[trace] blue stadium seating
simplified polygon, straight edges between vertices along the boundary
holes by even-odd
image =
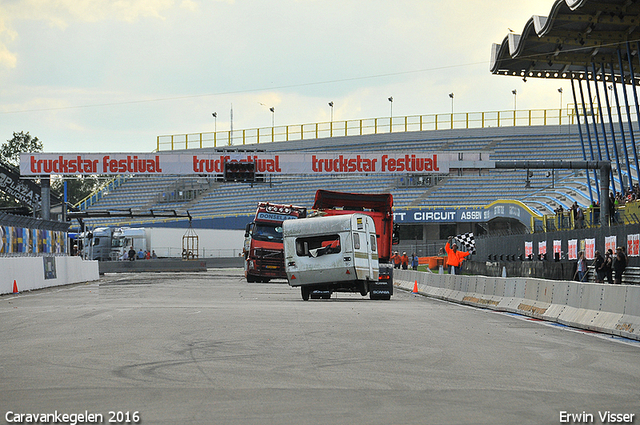
[[[357,176],[315,176],[307,175],[274,177],[263,183],[250,184],[240,183],[214,183],[194,200],[163,202],[163,194],[175,189],[178,178],[174,176],[129,178],[117,188],[106,194],[88,209],[187,209],[193,217],[214,217],[253,214],[257,202],[264,201],[293,204],[310,207],[313,203],[316,190],[322,189],[351,192],[393,193],[395,207],[440,206],[482,206],[499,199],[512,199],[522,201],[538,213],[551,213],[559,204],[568,209],[574,201],[583,206],[591,202],[590,196],[598,197],[594,191],[591,196],[587,190],[585,173],[566,170],[555,170],[553,177],[545,170],[534,170],[526,188],[527,175],[525,170],[476,170],[474,174],[450,175],[433,187],[404,185],[406,176],[377,175]],[[383,134],[260,144],[260,150],[279,152],[306,151],[332,152],[339,151],[462,151],[487,152],[490,160],[582,160],[582,150],[575,126],[542,126],[538,127],[509,127]],[[94,224],[111,224],[122,220],[96,220]],[[247,145],[243,149],[259,148]]]

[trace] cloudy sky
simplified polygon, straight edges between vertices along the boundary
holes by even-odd
[[[448,93],[455,92],[455,112],[512,110],[514,89],[518,89],[517,109],[558,108],[560,86],[569,94],[571,87],[564,82],[497,76],[489,74],[491,43],[501,43],[510,27],[519,33],[532,14],[548,15],[554,0],[383,0],[117,0],[0,0],[0,143],[12,138],[13,132],[25,131],[43,141],[46,152],[149,152],[155,149],[157,135],[191,133],[229,130],[232,103],[234,130],[271,126],[273,106],[276,126],[330,121],[329,101],[333,101],[335,121],[390,116],[389,96],[393,96],[393,116],[447,113],[452,109]],[[210,114],[218,112],[217,124]]]

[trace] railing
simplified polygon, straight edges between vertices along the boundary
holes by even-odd
[[[584,109],[579,103],[577,115],[575,111],[575,104],[568,104],[566,108],[548,109],[515,110],[484,112],[435,114],[376,118],[267,127],[229,131],[208,132],[157,136],[157,151],[169,150],[231,146],[335,137],[418,131],[426,131],[499,127],[577,124],[576,116],[581,116],[580,121],[584,124]],[[625,122],[627,118],[626,108],[622,108],[619,115],[617,107],[611,107],[611,113],[602,111],[606,122],[610,114],[613,122],[618,122],[620,115]],[[600,110],[586,106],[587,120],[591,121],[594,115],[596,122],[600,122]]]
[[[104,196],[127,180],[128,177],[123,175],[119,175],[102,184],[102,185],[91,194],[82,200],[78,202],[75,206],[81,210],[86,210],[90,206],[98,202]]]
[[[594,115],[596,123],[601,121],[600,110],[595,107],[578,105],[578,114],[576,114],[575,104],[568,104],[566,108],[495,111],[489,112],[453,113],[374,118],[267,127],[229,131],[208,132],[157,136],[157,151],[168,150],[232,146],[335,137],[418,131],[426,131],[499,127],[577,124],[576,116],[580,116],[580,122],[584,125],[584,110],[586,109],[587,121],[592,121]],[[602,110],[605,122],[611,117],[612,122],[618,122],[620,116],[624,122],[628,117],[625,107],[610,107],[611,111]],[[628,106],[634,111],[634,105]]]
[[[544,109],[540,110],[519,110],[469,113],[453,113],[375,118],[256,128],[230,131],[207,132],[186,134],[162,135],[157,137],[157,151],[165,150],[233,146],[274,142],[350,136],[404,132],[518,126],[551,125],[572,124],[576,123],[574,109]]]
[[[561,213],[545,215],[541,221],[540,226],[536,226],[534,232],[548,232],[577,229],[582,228],[594,228],[600,226],[600,207],[591,207],[585,209],[583,222],[575,220],[571,211],[565,211]],[[619,225],[640,224],[640,201],[632,201],[621,207],[615,209],[610,220],[610,226]]]

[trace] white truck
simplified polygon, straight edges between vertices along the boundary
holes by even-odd
[[[143,228],[123,227],[113,230],[112,257],[121,258],[125,250],[128,251],[132,245],[135,251],[155,251],[157,257],[182,258],[182,241],[187,229],[182,228],[150,227]],[[193,229],[199,240],[198,258],[211,257],[234,257],[240,254],[245,232],[241,230],[209,229]]]
[[[374,299],[373,291],[369,290],[379,280],[379,265],[375,223],[371,216],[360,213],[342,215],[320,216],[295,220],[288,220],[283,223],[285,266],[289,286],[300,287],[302,298],[306,301],[310,298],[330,298],[333,292],[359,292],[363,297],[369,292]]]

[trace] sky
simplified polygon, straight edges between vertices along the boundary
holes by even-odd
[[[548,15],[554,0],[346,0],[116,0],[0,0],[0,144],[12,138],[14,132],[27,132],[43,141],[45,152],[152,152],[156,147],[157,136],[229,130],[231,124],[230,111],[233,104],[233,129],[237,130],[277,126],[331,121],[329,102],[334,102],[334,120],[351,120],[390,116],[389,97],[393,97],[393,116],[438,114],[451,112],[449,93],[454,93],[454,112],[472,112],[513,110],[513,89],[517,90],[517,109],[549,109],[559,107],[559,87],[570,94],[570,83],[558,80],[527,79],[490,74],[491,44],[501,43],[511,28],[518,34],[532,15]]]

